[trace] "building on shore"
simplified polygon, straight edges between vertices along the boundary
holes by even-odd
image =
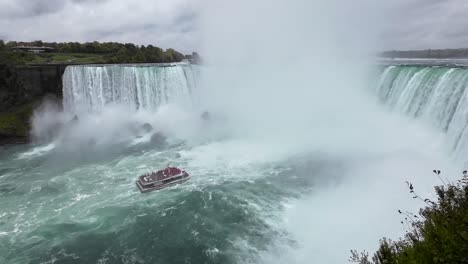
[[[24,52],[39,53],[54,52],[55,50],[54,48],[42,46],[16,46],[11,49],[15,52],[19,52],[22,51]]]

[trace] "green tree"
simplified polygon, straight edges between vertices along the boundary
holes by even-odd
[[[0,49],[9,50],[13,47],[19,45],[27,45],[44,46],[54,48],[59,53],[79,53],[102,54],[102,61],[108,63],[142,63],[179,62],[184,59],[184,55],[181,53],[173,49],[168,49],[164,52],[161,48],[150,45],[146,46],[140,46],[130,43],[105,42],[101,43],[96,41],[92,42],[80,43],[76,42],[56,43],[57,42],[49,43],[38,40],[31,42],[17,42],[11,41],[6,43],[2,42]],[[8,55],[7,61],[25,62],[34,60],[34,56],[24,55]],[[43,54],[39,57],[53,57],[49,54]],[[86,57],[86,55],[78,55],[82,58]]]
[[[443,180],[443,185],[435,187],[437,198],[436,202],[422,198],[416,194],[412,184],[408,183],[410,192],[414,199],[420,199],[426,206],[420,210],[419,215],[413,215],[412,213],[399,211],[406,219],[402,223],[406,222],[413,228],[405,234],[404,238],[394,242],[386,239],[381,240],[379,250],[375,252],[371,261],[369,261],[367,253],[358,254],[356,250],[352,250],[352,255],[349,261],[364,264],[409,264],[464,263],[468,263],[468,180],[467,173],[465,170],[462,179],[455,183],[447,183]],[[439,177],[440,171],[433,170]]]
[[[34,46],[43,46],[44,45],[43,41],[39,40],[35,40],[37,41],[33,41],[31,44]]]
[[[147,62],[153,63],[162,62],[163,60],[163,52],[161,48],[152,46],[153,45],[148,45],[146,49],[146,58]]]
[[[134,56],[132,58],[132,62],[138,63],[141,62],[146,62],[145,57],[145,55],[143,51],[142,50],[138,50]]]
[[[69,53],[73,52],[73,48],[70,43],[64,43],[59,46],[59,50],[57,51],[64,53]]]
[[[8,51],[9,50],[13,48],[13,47],[18,46],[18,43],[15,41],[10,41],[5,44],[5,45]]]

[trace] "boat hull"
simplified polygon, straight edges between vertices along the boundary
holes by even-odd
[[[136,184],[141,193],[143,193],[158,190],[169,187],[179,184],[183,183],[190,179],[191,177],[192,176],[188,175],[186,177],[176,180],[170,182],[165,184],[161,184],[157,185],[156,183],[152,184],[147,184],[143,185],[138,179],[136,182]]]

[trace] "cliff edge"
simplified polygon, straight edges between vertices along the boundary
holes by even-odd
[[[45,96],[62,97],[62,76],[67,65],[61,64],[49,65],[0,65],[0,144],[28,142],[29,138],[30,124],[30,119],[35,108],[42,101]]]

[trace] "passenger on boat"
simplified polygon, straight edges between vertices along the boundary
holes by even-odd
[[[165,171],[167,174],[173,176],[171,175],[176,175],[181,173],[181,170],[175,167],[170,167],[165,170]]]

